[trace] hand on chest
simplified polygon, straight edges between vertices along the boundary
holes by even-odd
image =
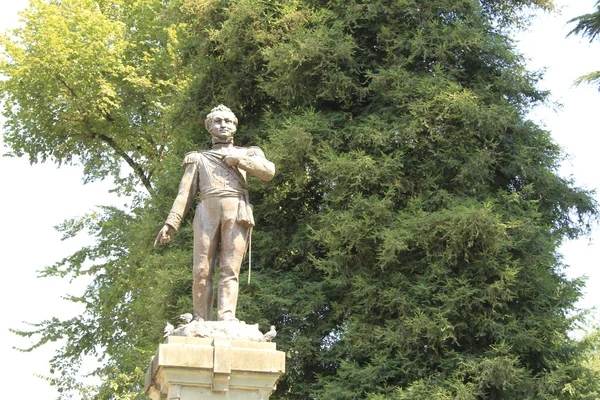
[[[233,165],[227,165],[226,160],[227,157],[233,157],[240,158],[246,155],[245,149],[231,148],[224,148],[217,151],[212,151],[204,153],[203,161],[200,166],[201,170],[199,175],[201,187],[203,182],[207,183],[210,182],[211,186],[216,187],[227,187],[243,189],[245,185],[246,176],[245,171],[239,169]]]

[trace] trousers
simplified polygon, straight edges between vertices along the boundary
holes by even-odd
[[[193,222],[194,234],[193,285],[193,304],[195,316],[199,317],[205,320],[211,320],[214,294],[213,283],[216,262],[218,257],[219,276],[217,310],[217,321],[235,320],[236,307],[239,290],[239,275],[242,261],[246,251],[248,239],[248,226],[240,223],[237,219],[239,203],[243,198],[233,197],[211,197],[203,199],[198,205]]]

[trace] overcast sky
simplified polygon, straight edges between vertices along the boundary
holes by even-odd
[[[0,264],[7,278],[1,282],[0,299],[4,311],[0,324],[0,352],[3,361],[0,367],[0,375],[18,394],[8,395],[42,400],[57,398],[57,393],[35,374],[44,375],[48,370],[47,362],[53,353],[53,347],[41,348],[30,354],[18,352],[11,347],[26,347],[30,342],[9,332],[8,328],[26,328],[22,321],[36,322],[54,316],[65,318],[77,314],[78,308],[60,298],[67,293],[80,294],[86,282],[71,283],[58,279],[36,279],[36,271],[65,257],[90,241],[84,237],[62,242],[52,227],[64,220],[81,215],[93,209],[95,205],[119,204],[124,202],[108,192],[111,187],[110,182],[83,185],[81,169],[73,167],[57,169],[51,164],[29,166],[28,160],[0,157],[0,187],[3,193],[0,220],[3,224],[0,230]],[[572,83],[580,75],[600,68],[600,44],[589,44],[577,37],[565,38],[569,30],[566,21],[576,16],[592,11],[596,0],[557,0],[557,4],[562,10],[560,14],[542,14],[537,16],[529,33],[519,33],[520,49],[530,60],[530,69],[548,69],[540,88],[552,90],[552,100],[563,104],[559,109],[544,107],[536,109],[530,118],[544,125],[552,132],[555,139],[572,157],[560,170],[564,176],[573,175],[578,185],[590,188],[600,188],[600,165],[597,114],[599,110],[600,96],[595,88],[586,86],[573,87]],[[587,275],[589,279],[585,296],[580,305],[586,308],[600,305],[600,272],[597,266],[600,255],[600,230],[595,229],[593,237],[565,244],[561,250],[569,267],[567,272],[570,277]],[[0,6],[0,31],[14,27],[18,20],[16,13],[27,5],[27,0],[3,0]]]

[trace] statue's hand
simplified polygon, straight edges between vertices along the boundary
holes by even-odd
[[[227,155],[229,156],[225,156],[224,159],[223,159],[228,166],[237,166],[240,161],[240,156],[236,155]]]
[[[155,240],[154,245],[155,246],[159,243],[167,243],[171,241],[172,234],[174,233],[175,229],[166,223],[161,230],[159,232]]]

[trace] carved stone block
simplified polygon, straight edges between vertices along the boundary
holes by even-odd
[[[190,400],[219,398],[253,400],[266,400],[274,390],[278,381],[285,371],[285,353],[276,350],[276,344],[246,340],[234,340],[217,338],[168,337],[158,350],[151,362],[146,375],[146,394],[154,400]]]

